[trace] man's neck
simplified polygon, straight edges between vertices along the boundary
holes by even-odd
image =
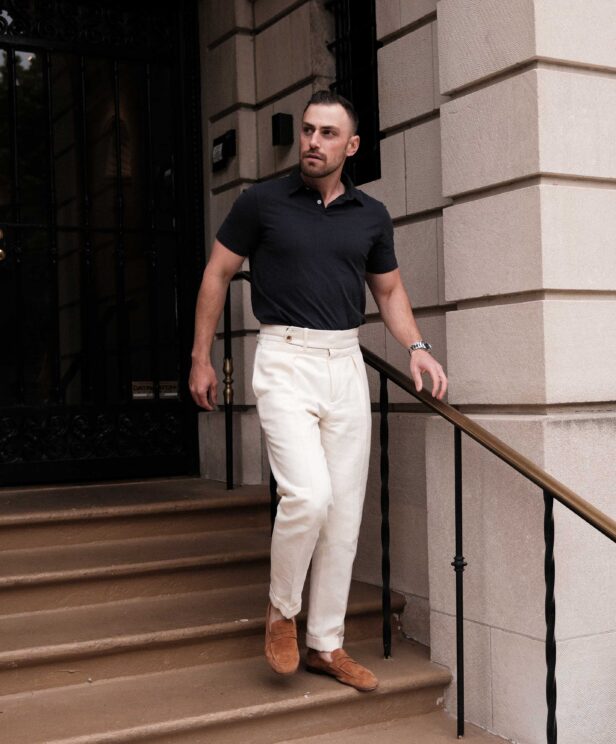
[[[306,185],[320,193],[325,206],[326,206],[345,192],[345,186],[341,179],[342,171],[340,170],[334,172],[327,176],[320,178],[310,178],[300,171],[301,178]]]

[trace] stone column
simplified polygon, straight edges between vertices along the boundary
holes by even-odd
[[[446,316],[450,401],[608,514],[616,514],[616,247],[616,4],[611,0],[441,0],[437,7],[441,93],[451,97],[441,108],[443,194],[454,202],[444,210],[445,300],[456,305]],[[545,743],[545,648],[542,493],[472,442],[464,441],[466,596],[465,601],[467,718],[505,737],[528,744]],[[616,546],[563,507],[555,504],[558,719],[559,744],[610,744],[616,733]],[[451,428],[434,419],[428,430],[428,517],[432,656],[436,660],[455,668],[453,545]],[[447,707],[455,713],[455,684],[448,695]]]

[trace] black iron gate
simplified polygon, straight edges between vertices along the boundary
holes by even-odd
[[[7,484],[143,476],[194,472],[197,466],[196,413],[186,389],[194,307],[203,258],[198,39],[196,2],[93,2],[89,0],[0,0],[0,483]]]

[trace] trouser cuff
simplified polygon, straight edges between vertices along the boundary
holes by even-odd
[[[306,633],[306,647],[319,651],[326,652],[331,652],[343,646],[344,636],[333,636],[317,637]]]
[[[285,618],[289,619],[298,614],[301,608],[301,601],[294,605],[290,605],[284,602],[274,594],[270,587],[269,595],[269,599],[272,605],[278,609]]]

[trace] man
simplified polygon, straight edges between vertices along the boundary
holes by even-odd
[[[364,499],[370,444],[370,404],[366,372],[358,342],[358,327],[364,322],[365,282],[370,288],[389,332],[409,350],[411,376],[420,391],[424,372],[432,378],[432,394],[441,400],[448,385],[441,365],[429,354],[430,345],[423,342],[397,267],[391,220],[383,204],[356,189],[343,172],[344,161],[358,151],[357,116],[351,102],[327,90],[314,93],[304,111],[300,139],[300,167],[288,176],[252,186],[241,194],[218,232],[198,296],[193,361],[189,385],[196,403],[210,411],[216,403],[217,377],[210,361],[210,350],[230,279],[248,255],[250,259],[253,310],[260,324],[252,384],[280,499],[271,542],[271,579],[266,617],[265,655],[273,669],[282,675],[295,672],[299,664],[295,615],[299,612],[303,585],[311,562],[306,669],[327,674],[360,690],[372,690],[379,684],[375,676],[343,651],[344,621]]]

